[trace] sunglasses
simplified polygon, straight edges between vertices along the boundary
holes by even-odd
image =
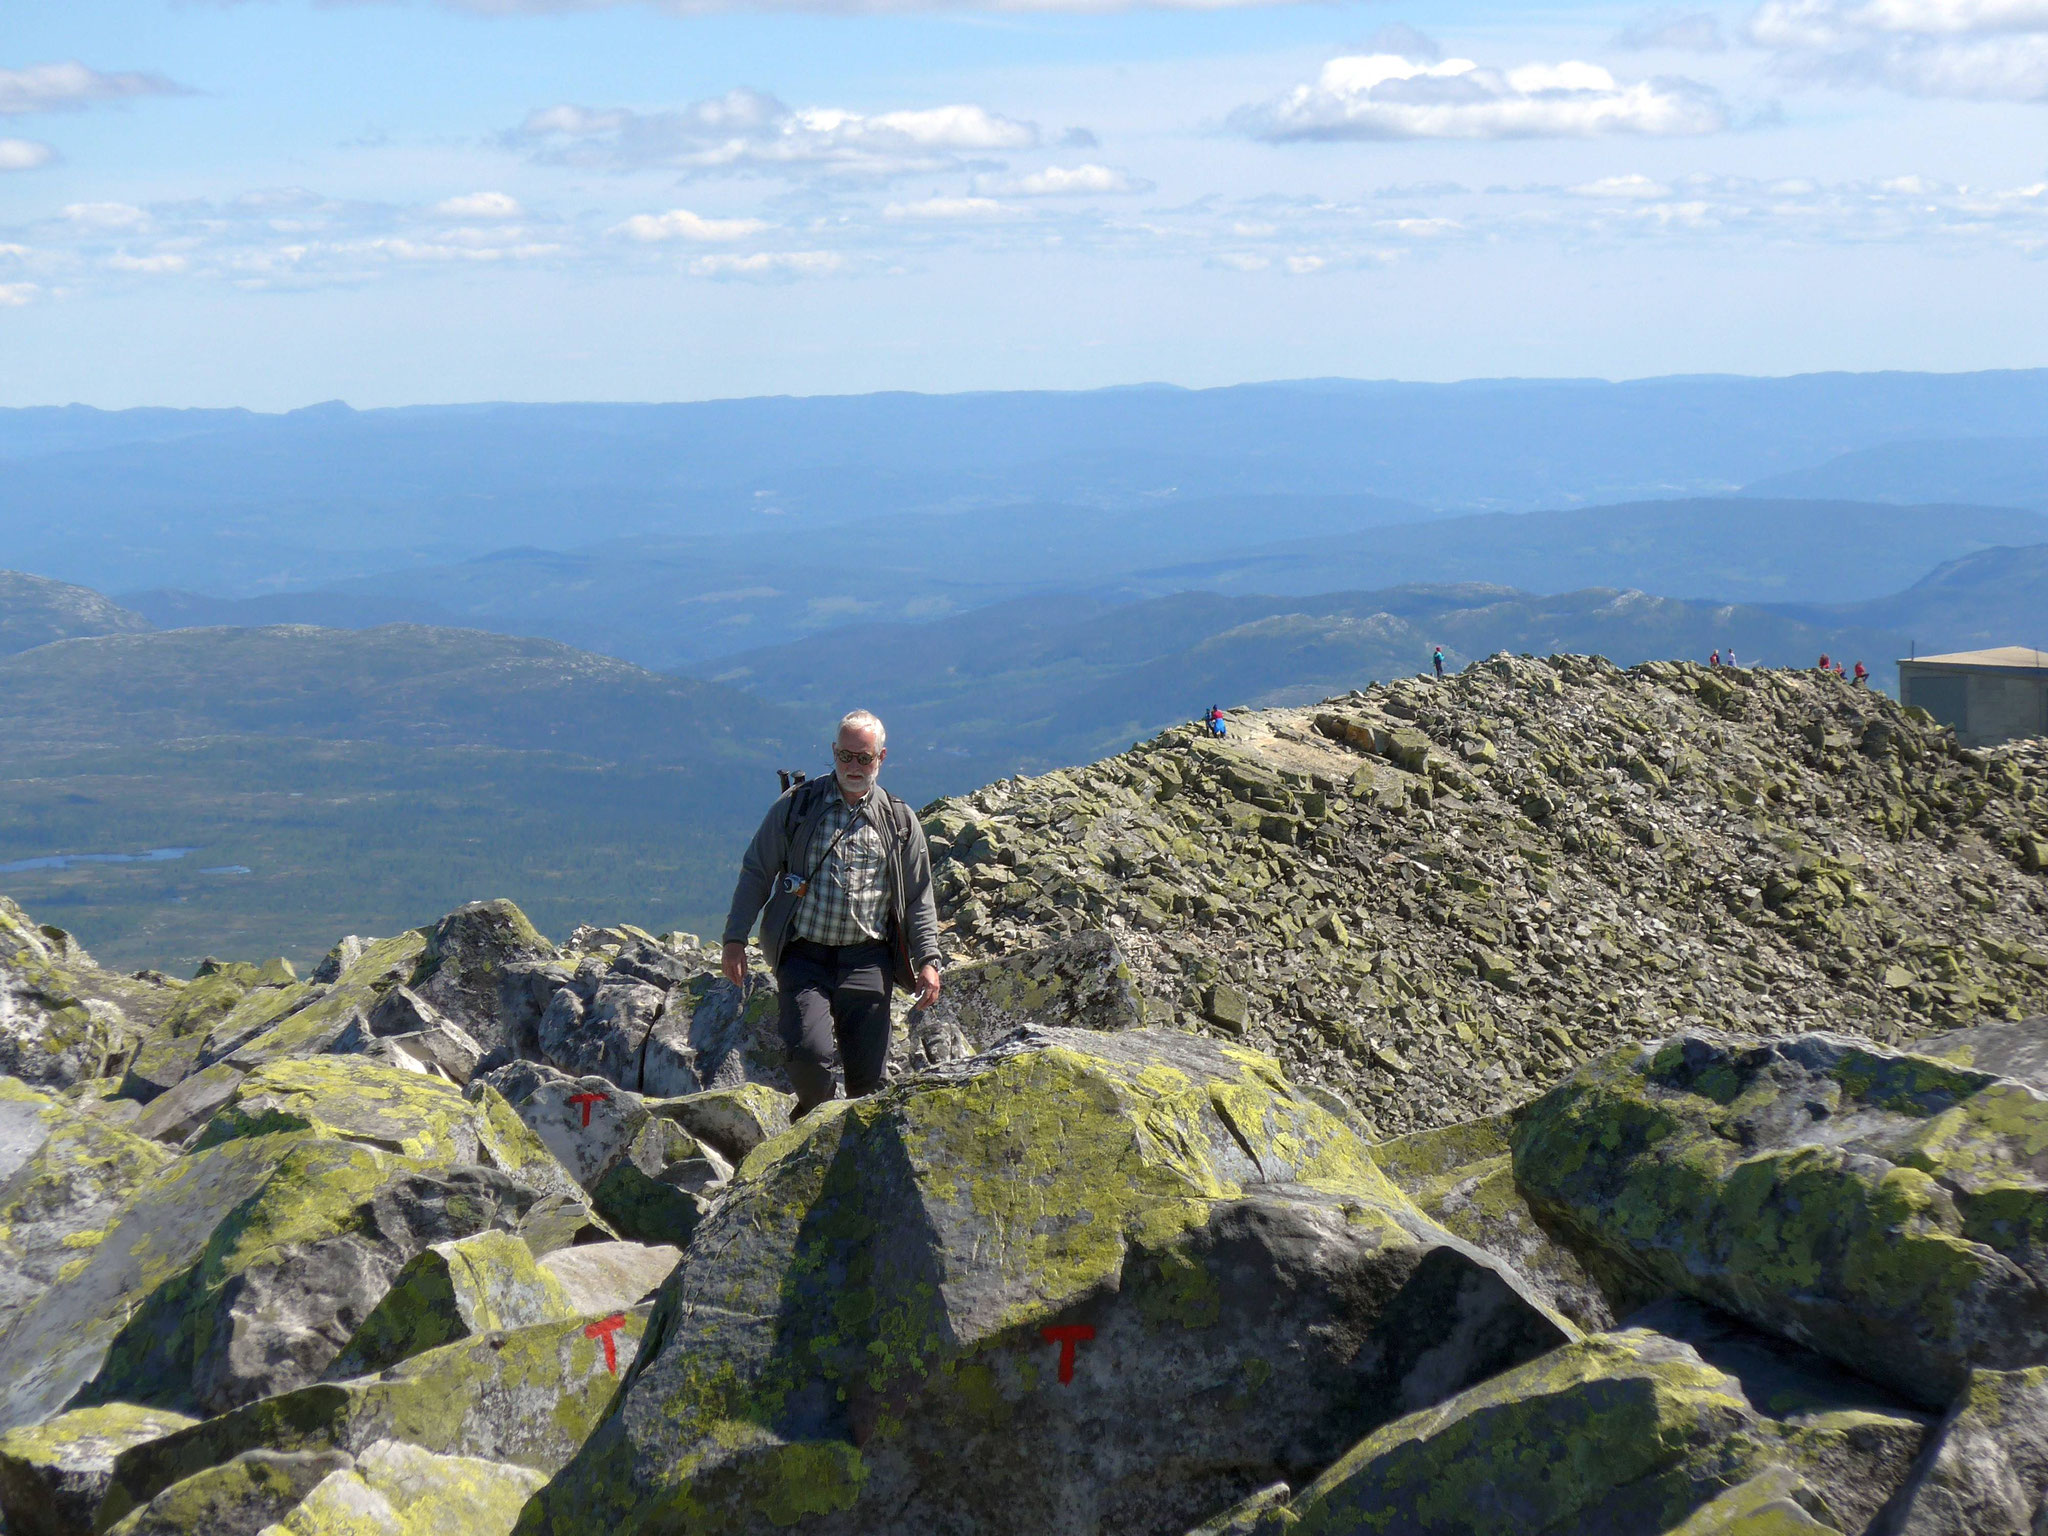
[[[833,754],[838,763],[842,765],[854,765],[869,766],[878,760],[879,754],[874,752],[855,752],[834,747]]]

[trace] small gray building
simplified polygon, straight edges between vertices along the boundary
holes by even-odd
[[[1942,724],[1954,727],[1961,742],[1977,747],[2018,737],[2048,734],[2048,652],[2015,646],[1898,660],[1900,699],[1903,704],[1924,709]]]

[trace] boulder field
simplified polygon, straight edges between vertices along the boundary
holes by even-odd
[[[0,1510],[6,1536],[856,1536],[1524,1536],[2029,1536],[2048,1527],[2048,1035],[2042,872],[2048,765],[2035,745],[1975,755],[1886,700],[1814,678],[1502,657],[1453,680],[1237,717],[1221,743],[1172,732],[1119,758],[928,808],[955,967],[940,1008],[901,1019],[891,1085],[791,1122],[769,978],[726,984],[711,946],[621,924],[549,942],[507,901],[478,902],[395,938],[343,940],[304,978],[285,962],[206,962],[192,979],[107,975],[74,939],[0,900]]]

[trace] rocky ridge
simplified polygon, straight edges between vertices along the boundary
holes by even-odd
[[[1113,935],[1147,1020],[1174,1021],[1272,1052],[1295,1077],[1351,1094],[1384,1133],[1449,1123],[1525,1100],[1591,1054],[1689,1022],[1766,1035],[1826,1025],[1885,1040],[2048,1007],[2048,742],[1970,751],[1923,713],[1818,674],[1651,663],[1622,671],[1596,658],[1501,655],[1445,679],[1397,681],[1300,709],[1229,712],[1222,741],[1182,727],[1097,764],[989,786],[927,809],[942,908],[963,958],[995,958],[1093,928]]]
[[[1815,677],[1503,657],[1458,678],[1238,717],[1222,743],[1173,731],[1116,759],[927,808],[956,963],[941,1008],[901,1019],[893,1086],[790,1123],[769,977],[732,987],[694,936],[586,926],[555,945],[507,901],[477,902],[390,939],[345,938],[304,978],[283,962],[206,962],[193,979],[105,973],[69,935],[0,904],[0,1516],[13,1536],[468,1536],[774,1532],[1181,1536],[1377,1533],[1922,1536],[2034,1532],[2048,1506],[2048,1019],[2042,1018],[2045,759],[2038,743],[1980,755],[1887,701]]]

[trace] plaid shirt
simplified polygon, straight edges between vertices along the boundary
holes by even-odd
[[[809,874],[809,889],[799,905],[795,919],[796,936],[824,945],[844,946],[885,940],[889,905],[885,848],[881,834],[835,791],[813,835],[813,846],[823,858]]]

